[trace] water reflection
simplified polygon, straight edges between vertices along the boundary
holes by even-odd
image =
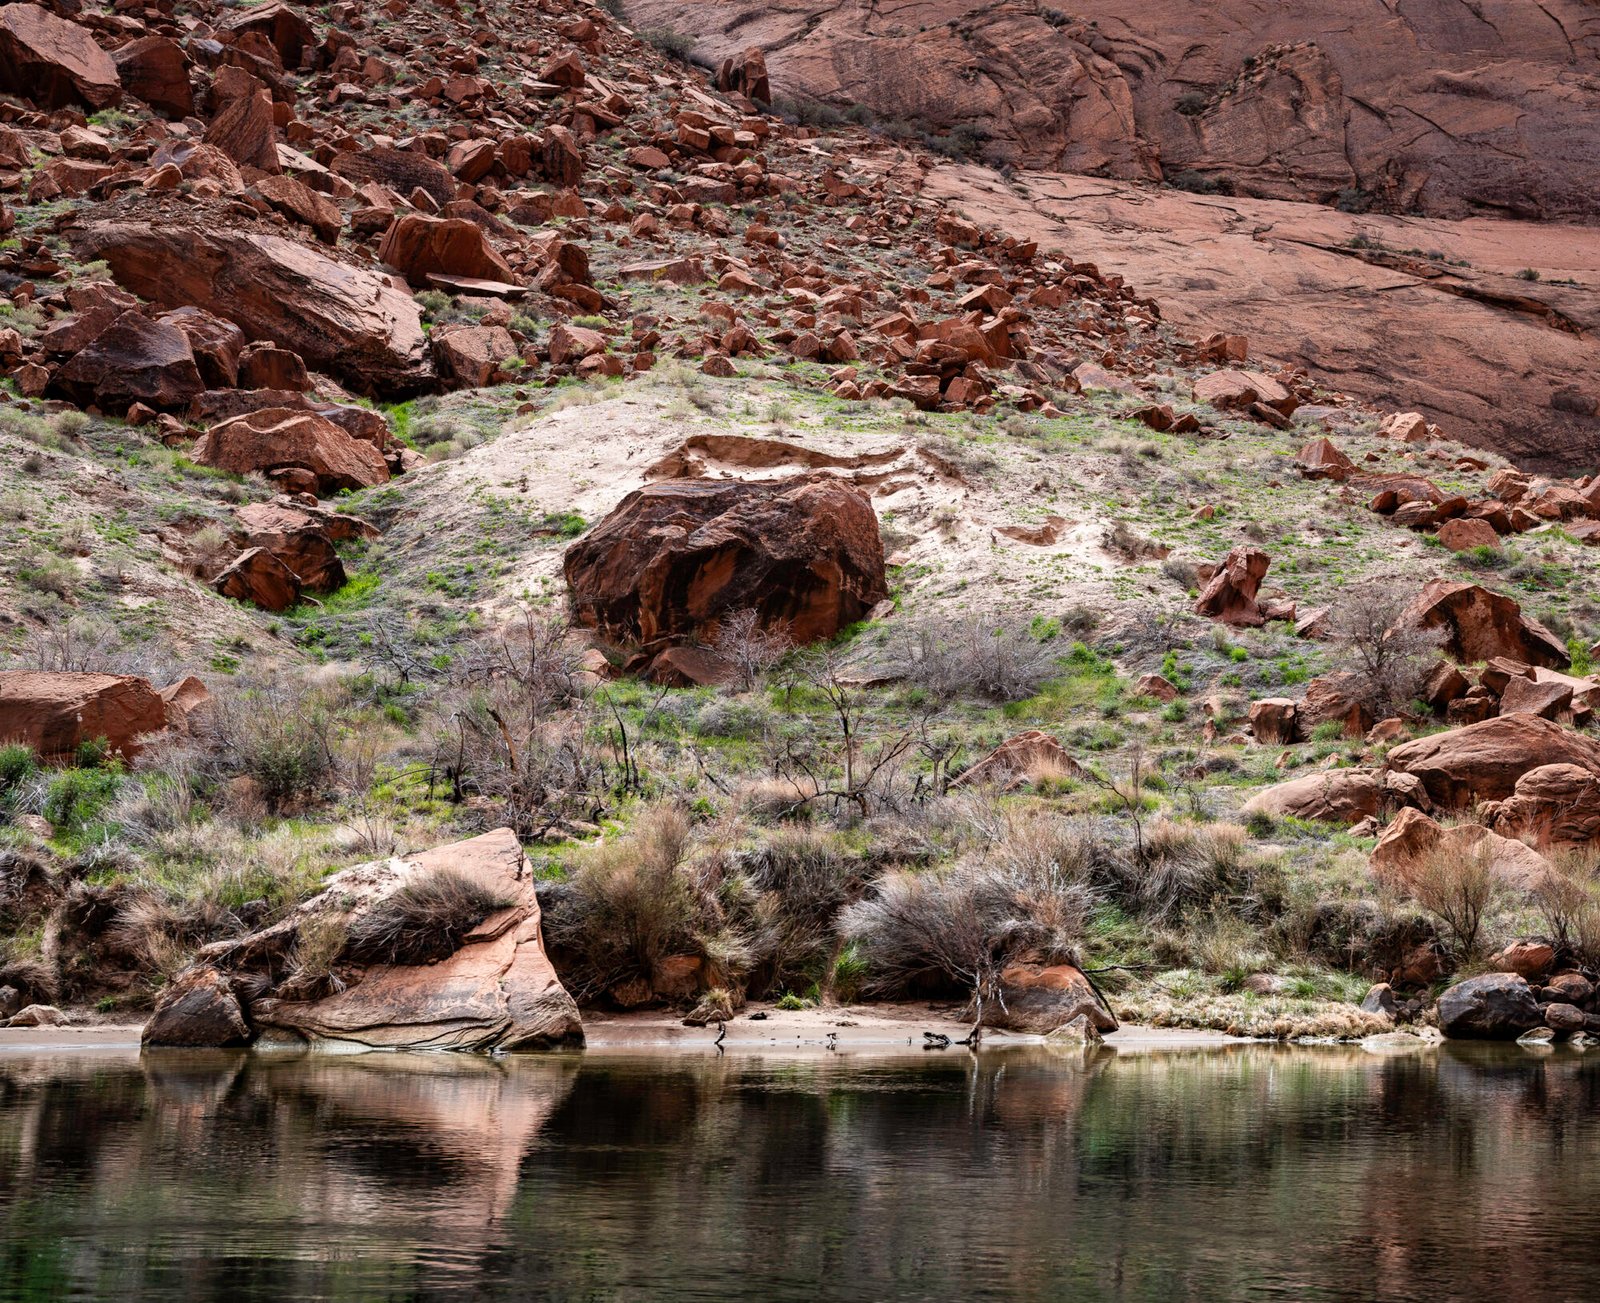
[[[1592,1297],[1600,1249],[1600,1057],[1456,1045],[1388,1058],[1349,1048],[1242,1047],[1127,1055],[1035,1049],[909,1057],[569,1056],[485,1060],[450,1056],[0,1055],[0,1299],[975,1299]]]

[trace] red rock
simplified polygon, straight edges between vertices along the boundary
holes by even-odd
[[[1259,626],[1265,622],[1256,600],[1262,581],[1270,566],[1270,557],[1260,549],[1239,546],[1231,551],[1203,589],[1194,607],[1196,613],[1226,624],[1243,627]]]
[[[183,407],[204,388],[187,336],[174,325],[130,311],[121,314],[55,374],[51,387],[83,407],[94,403],[107,412],[121,413],[136,401],[156,409]]]
[[[693,647],[670,647],[653,657],[645,676],[657,683],[673,687],[718,686],[732,681],[736,677],[733,665],[713,650]]]
[[[363,488],[386,482],[390,476],[381,454],[369,443],[357,440],[336,424],[312,412],[281,408],[269,408],[236,417],[213,427],[195,445],[194,460],[241,474],[257,471],[270,473],[281,468],[300,468],[312,473],[324,494],[346,488]]]
[[[1580,765],[1561,763],[1540,765],[1518,776],[1513,793],[1506,799],[1484,807],[1491,829],[1504,836],[1531,841],[1537,846],[1566,845],[1587,845],[1600,840],[1600,775]]]
[[[212,586],[220,595],[238,601],[251,603],[267,611],[278,612],[290,608],[300,599],[301,586],[297,576],[284,562],[266,548],[257,546],[246,549],[213,579]]]
[[[1437,853],[1459,856],[1470,854],[1487,855],[1492,872],[1509,885],[1524,889],[1537,885],[1549,872],[1549,861],[1521,842],[1504,838],[1475,823],[1446,828],[1416,809],[1402,809],[1385,830],[1371,854],[1370,863],[1375,876],[1406,888],[1422,858]]]
[[[261,341],[247,346],[240,355],[238,384],[243,388],[303,391],[310,388],[310,381],[304,361],[298,354],[265,341]]]
[[[1266,745],[1285,745],[1297,742],[1299,734],[1297,702],[1288,698],[1269,698],[1254,702],[1250,707],[1248,716],[1252,734],[1257,742]]]
[[[1451,551],[1462,552],[1484,547],[1500,550],[1499,536],[1491,524],[1482,519],[1456,518],[1444,522],[1437,531],[1438,540]]]
[[[1021,964],[1006,968],[1001,975],[1001,999],[984,1003],[983,1025],[1045,1036],[1082,1016],[1099,1032],[1114,1032],[1120,1027],[1115,1015],[1079,969],[1067,964],[1048,966]]]
[[[1566,667],[1569,657],[1565,644],[1537,621],[1523,615],[1519,604],[1513,599],[1476,585],[1439,579],[1428,582],[1397,622],[1406,627],[1442,630],[1446,636],[1445,651],[1463,662],[1477,662],[1503,656],[1550,668]]]
[[[277,211],[292,221],[311,228],[323,243],[335,244],[343,227],[343,216],[338,206],[326,197],[317,193],[302,183],[288,176],[264,176],[255,183],[255,191]]]
[[[1305,478],[1342,481],[1356,472],[1355,463],[1327,438],[1319,438],[1306,443],[1298,452],[1296,460]]]
[[[719,90],[742,95],[753,103],[762,106],[770,106],[772,99],[767,67],[762,50],[757,45],[746,48],[739,56],[725,59],[719,69],[716,83]]]
[[[220,29],[240,37],[254,34],[261,37],[275,50],[285,69],[298,68],[307,52],[318,44],[315,31],[307,19],[283,0],[262,0],[258,3],[232,11],[220,20]]]
[[[757,612],[765,628],[782,630],[798,644],[825,638],[866,615],[886,594],[882,548],[875,515],[868,501],[847,484],[824,474],[773,481],[681,479],[646,486],[632,493],[566,553],[564,568],[578,621],[618,639],[646,645],[711,637],[722,617],[748,608]]]
[[[224,101],[205,131],[205,143],[220,150],[239,164],[273,174],[280,172],[271,95],[264,85],[236,69],[223,68],[222,73],[235,72],[241,83],[234,88],[234,93]],[[223,79],[219,72],[219,85]]]
[[[1291,415],[1298,404],[1296,399],[1278,382],[1258,372],[1235,370],[1224,370],[1200,377],[1194,382],[1192,390],[1195,400],[1223,409],[1246,409],[1255,403],[1286,416]]]
[[[602,353],[606,350],[607,342],[605,336],[594,330],[584,327],[572,326],[564,323],[556,326],[550,332],[548,347],[551,365],[559,366]]]
[[[163,987],[156,1012],[146,1024],[141,1034],[141,1043],[154,1046],[192,1048],[226,1048],[248,1045],[252,1037],[251,1029],[229,976],[206,966],[194,966],[185,970]]]
[[[1489,965],[1493,971],[1514,973],[1531,982],[1542,978],[1549,973],[1555,962],[1556,957],[1554,949],[1545,941],[1513,941],[1489,958]]]
[[[1181,694],[1176,686],[1159,674],[1146,674],[1139,679],[1136,686],[1136,691],[1138,695],[1165,702],[1176,700]]]
[[[236,323],[249,338],[270,340],[300,355],[309,365],[339,376],[362,393],[413,393],[431,379],[431,367],[418,304],[377,272],[335,259],[299,243],[252,229],[241,229],[196,204],[191,225],[158,224],[133,219],[92,222],[74,235],[75,247],[81,257],[107,260],[119,284],[164,307],[198,306]]]
[[[1431,799],[1445,809],[1468,807],[1479,801],[1498,801],[1510,798],[1523,774],[1546,765],[1571,764],[1600,777],[1600,743],[1545,719],[1523,714],[1490,719],[1412,741],[1390,750],[1384,764],[1391,771],[1416,775],[1423,783]]]
[[[1342,725],[1344,736],[1352,739],[1363,737],[1375,724],[1362,681],[1351,672],[1335,672],[1312,679],[1299,706],[1300,725],[1308,733],[1321,724],[1336,721]]]
[[[46,109],[60,109],[76,103],[97,111],[119,103],[122,91],[115,63],[96,43],[87,29],[58,17],[35,4],[17,3],[0,6],[0,86]]]
[[[468,219],[432,217],[415,212],[397,216],[385,234],[379,249],[379,257],[416,285],[424,285],[429,273],[474,277],[505,282],[515,281],[515,275],[508,263],[489,244],[482,228]]]
[[[460,387],[480,388],[491,384],[503,364],[518,357],[516,344],[507,330],[499,326],[470,326],[463,325],[435,330],[432,340],[437,370]]]
[[[232,387],[238,383],[239,359],[246,345],[244,334],[236,325],[199,308],[183,307],[162,314],[159,320],[181,331],[189,342],[192,354],[202,379],[209,386]]]
[[[1044,778],[1081,777],[1085,772],[1055,738],[1039,730],[1030,730],[1013,736],[957,776],[950,784],[951,788],[992,786],[1007,790]]]
[[[167,724],[164,701],[146,679],[108,674],[25,671],[0,671],[0,742],[21,742],[31,747],[46,764],[74,763],[81,745],[104,738],[112,752],[131,759],[140,751],[139,739],[163,730]]]
[[[329,521],[344,520],[352,525],[365,524],[352,518],[321,511],[309,512],[276,503],[253,503],[238,509],[236,516],[246,535],[247,546],[252,549],[264,549],[289,570],[299,588],[318,593],[333,592],[346,583],[346,572],[333,544],[337,529],[330,532]],[[363,536],[345,532],[344,537]]]
[[[1326,770],[1279,783],[1256,793],[1241,808],[1242,817],[1262,814],[1352,825],[1379,814],[1384,807],[1384,789],[1378,778],[1370,772],[1355,770]]]
[[[138,38],[114,51],[112,56],[123,90],[157,110],[178,119],[194,113],[194,99],[188,73],[190,62],[182,47],[167,37],[153,34]]]

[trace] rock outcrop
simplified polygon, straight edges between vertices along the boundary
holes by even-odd
[[[1474,584],[1439,579],[1428,582],[1397,622],[1402,626],[1439,631],[1444,639],[1443,650],[1469,664],[1504,657],[1527,664],[1559,669],[1567,666],[1570,656],[1564,643],[1536,620],[1524,615],[1516,600]]]
[[[51,110],[75,104],[93,110],[111,107],[121,99],[121,86],[116,66],[86,29],[31,3],[14,3],[0,7],[0,86]]]
[[[360,392],[403,395],[416,392],[432,380],[430,356],[417,303],[374,270],[352,265],[282,236],[238,224],[237,218],[220,215],[208,223],[200,213],[181,217],[146,213],[93,220],[74,237],[81,256],[107,261],[118,284],[165,308],[199,307],[236,323],[250,340],[267,340],[296,353],[310,365],[337,375]]]
[[[130,759],[138,754],[141,739],[168,728],[169,708],[161,693],[143,678],[108,674],[34,671],[0,671],[0,742],[22,742],[32,748],[46,764],[74,763],[82,746],[104,739],[110,752]]]
[[[683,479],[649,485],[632,493],[566,552],[564,567],[577,621],[619,641],[650,647],[673,641],[710,640],[725,617],[753,609],[764,628],[783,631],[797,644],[826,638],[868,614],[887,595],[882,544],[871,503],[848,483],[824,474],[774,481]]]
[[[1194,609],[1197,614],[1237,627],[1255,627],[1265,623],[1265,617],[1256,600],[1262,582],[1270,566],[1270,557],[1258,548],[1238,547],[1231,551],[1208,581],[1195,603]]]
[[[1432,802],[1444,809],[1465,809],[1481,801],[1503,801],[1514,796],[1518,783],[1531,771],[1548,765],[1569,764],[1600,777],[1600,743],[1554,722],[1531,715],[1520,714],[1498,717],[1408,742],[1389,751],[1384,761],[1387,770],[1418,777]]]
[[[212,427],[196,444],[193,457],[199,463],[242,474],[259,471],[271,476],[287,471],[301,471],[311,475],[320,493],[374,486],[388,481],[389,473],[383,457],[371,443],[353,438],[342,427],[312,411],[284,408],[267,408],[230,419]]]
[[[1143,180],[1172,179],[1277,199],[1384,203],[1454,217],[1481,208],[1511,214],[1594,215],[1600,200],[1582,181],[1600,168],[1600,148],[1590,127],[1600,107],[1600,92],[1587,77],[1594,60],[1594,22],[1583,0],[1558,0],[1531,8],[1501,2],[1464,18],[1451,0],[1420,0],[1397,13],[1374,0],[1335,0],[1327,6],[1263,8],[1235,0],[1200,7],[1167,0],[1088,0],[1065,11],[1030,4],[974,7],[965,0],[930,0],[911,14],[858,0],[792,0],[776,6],[746,0],[627,0],[632,21],[694,34],[698,52],[712,68],[754,44],[765,51],[777,96],[817,99],[945,133],[995,164]]]
[[[143,1037],[147,1046],[218,1045],[253,1041],[265,1032],[325,1045],[504,1052],[582,1043],[582,1029],[577,1009],[546,958],[540,935],[540,913],[532,876],[514,833],[501,830],[407,857],[356,866],[329,877],[323,892],[297,907],[286,919],[260,932],[203,948],[192,965],[163,992]],[[302,938],[317,929],[344,929],[347,936],[409,884],[443,870],[479,886],[494,906],[442,957],[423,963],[377,962],[341,955],[334,960],[337,982],[321,982],[326,993],[307,992],[317,978],[296,970],[294,960]]]

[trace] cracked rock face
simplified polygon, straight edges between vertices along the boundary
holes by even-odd
[[[1600,214],[1600,191],[1591,184],[1600,160],[1600,135],[1593,130],[1600,94],[1593,72],[1600,47],[1600,11],[1580,0],[1556,0],[1540,5],[1421,0],[1396,9],[1377,0],[1337,0],[1320,6],[1259,6],[1236,0],[1207,5],[1141,0],[1084,0],[1066,15],[1043,6],[946,0],[890,7],[862,0],[781,0],[774,4],[737,0],[627,0],[630,20],[699,34],[700,51],[715,62],[754,44],[764,49],[775,95],[865,105],[883,120],[904,119],[945,131],[965,124],[987,138],[986,157],[1015,166],[1144,180],[1194,173],[1258,197],[1320,200],[1368,195],[1407,210],[1451,217],[1482,209],[1543,218]]]

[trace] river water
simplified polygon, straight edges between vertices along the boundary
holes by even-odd
[[[1387,1058],[1350,1047],[1246,1046],[1139,1053],[1022,1049],[906,1055],[584,1054],[499,1060],[415,1055],[310,1056],[0,1052],[0,1300],[807,1300],[1593,1299],[1600,1296],[1600,1053],[1453,1045]]]

